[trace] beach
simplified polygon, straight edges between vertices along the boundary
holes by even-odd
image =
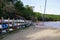
[[[53,28],[43,27],[44,26],[38,27],[34,27],[32,26],[28,28],[23,30],[20,30],[16,33],[8,35],[4,38],[1,40],[60,40],[60,29]]]

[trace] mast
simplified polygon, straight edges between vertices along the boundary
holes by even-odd
[[[45,0],[44,10],[43,19],[43,26],[44,24],[44,20],[45,22],[44,18],[45,12],[46,12],[46,8],[47,0]]]

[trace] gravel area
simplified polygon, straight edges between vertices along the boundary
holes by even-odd
[[[27,29],[21,30],[20,30],[16,33],[8,35],[4,38],[1,40],[60,40],[60,29],[50,28],[42,27],[44,26],[38,27],[34,27],[32,26]]]

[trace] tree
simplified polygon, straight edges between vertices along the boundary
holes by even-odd
[[[23,3],[21,1],[17,1],[15,5],[16,12],[15,10],[17,16],[18,15],[25,17],[26,19],[30,19],[33,14],[33,7],[28,5],[27,5],[24,7]],[[28,16],[28,17],[27,18],[27,16]]]
[[[27,19],[34,20],[32,19],[34,14],[33,10],[33,6],[26,5],[24,11],[21,12],[23,13],[25,18]],[[28,17],[27,18],[27,16],[28,16]]]
[[[20,10],[24,9],[23,8],[23,3],[21,1],[17,1],[15,4],[15,9]]]

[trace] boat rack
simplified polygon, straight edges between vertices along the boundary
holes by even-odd
[[[25,20],[20,20],[22,19],[18,20],[20,19],[17,20],[11,19],[7,18],[9,19],[0,19],[0,33],[4,34],[8,32],[13,31],[19,29],[26,27],[26,25],[24,24],[26,24]]]

